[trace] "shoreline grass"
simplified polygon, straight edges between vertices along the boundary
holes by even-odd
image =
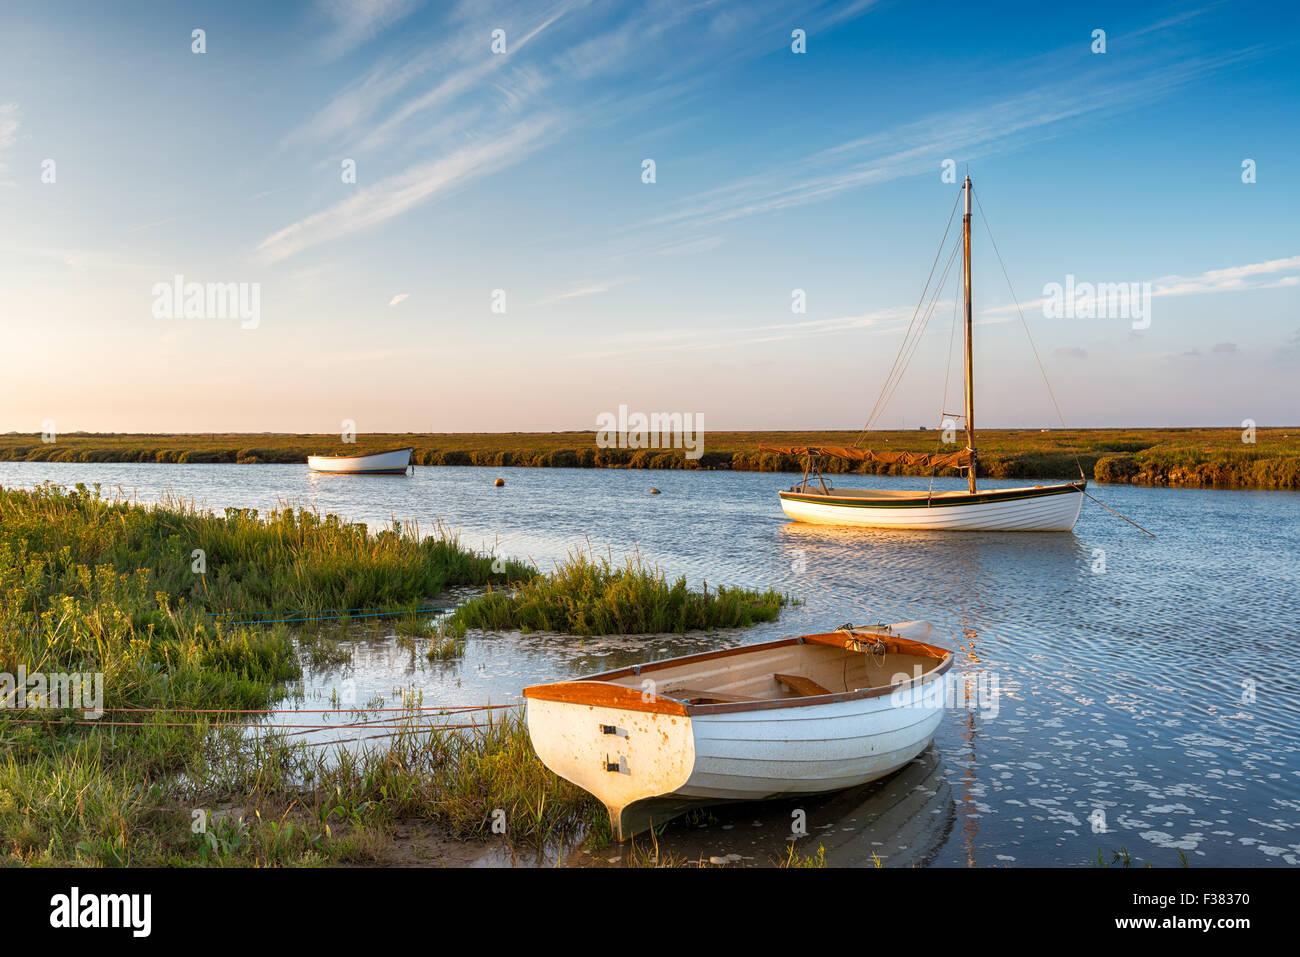
[[[543,433],[395,433],[367,435],[345,446],[337,435],[213,433],[176,435],[68,433],[47,444],[39,434],[0,434],[0,461],[159,463],[304,464],[309,454],[361,454],[412,445],[417,466],[539,467],[801,471],[803,465],[795,459],[757,451],[760,445],[853,445],[858,431],[733,431],[705,433],[700,458],[688,459],[680,448],[598,448],[594,431]],[[1189,487],[1300,489],[1300,431],[1299,427],[1257,428],[1253,443],[1242,442],[1242,430],[1234,428],[1086,429],[987,429],[978,433],[982,473],[990,478],[1055,479],[1078,477],[1079,467],[1093,481]],[[942,445],[935,430],[883,430],[870,432],[864,445],[893,451],[956,451],[957,444]],[[882,474],[929,475],[925,469],[834,461],[831,471]],[[660,445],[672,445],[672,436],[663,436]]]
[[[361,751],[316,747],[271,728],[255,736],[222,722],[222,712],[265,708],[291,695],[306,658],[338,649],[316,649],[285,623],[262,621],[317,609],[390,607],[398,634],[407,639],[428,635],[428,621],[413,612],[448,588],[480,585],[501,594],[542,578],[531,567],[464,550],[446,530],[425,538],[412,526],[395,525],[372,532],[328,516],[288,508],[264,515],[233,509],[219,516],[174,503],[153,507],[103,497],[98,489],[45,486],[28,490],[0,489],[0,672],[102,673],[105,709],[141,709],[86,722],[77,711],[0,709],[0,865],[135,866],[299,866],[471,860],[487,844],[461,845],[502,835],[511,847],[579,837],[607,841],[607,814],[594,798],[545,769],[532,750],[521,710],[505,710],[473,729],[430,729],[413,718],[382,746]],[[660,578],[635,578],[651,592],[625,591],[611,608],[627,618],[631,603],[668,589],[674,603],[644,612],[647,623],[667,614],[692,622],[701,602],[718,604],[727,620],[755,620],[780,608],[770,603],[746,618],[747,593],[677,592]],[[397,833],[418,827],[433,858],[404,859]],[[194,550],[205,551],[205,571],[196,570]]]
[[[776,619],[782,607],[794,600],[769,588],[765,593],[749,589],[720,587],[710,591],[706,581],[699,590],[689,588],[684,576],[670,583],[660,570],[646,566],[638,557],[621,566],[587,553],[573,553],[549,575],[534,577],[497,590],[492,587],[458,607],[448,620],[447,631],[458,638],[471,628],[486,631],[554,632],[584,636],[667,633],[747,627]]]

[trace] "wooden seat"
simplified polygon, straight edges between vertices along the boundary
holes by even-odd
[[[773,674],[775,680],[799,696],[816,696],[832,694],[833,692],[808,678],[802,676],[783,674]]]
[[[690,704],[728,703],[761,700],[745,696],[732,695],[703,689],[677,688],[662,693],[663,696],[672,698]]]

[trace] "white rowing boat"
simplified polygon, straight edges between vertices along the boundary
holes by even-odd
[[[319,472],[351,474],[405,474],[409,468],[413,448],[407,448],[358,456],[309,456],[307,464],[311,470]]]
[[[965,418],[966,448],[956,451],[929,453],[875,450],[838,446],[760,447],[764,450],[806,459],[803,481],[778,493],[784,513],[794,521],[864,527],[943,530],[1070,531],[1078,520],[1087,484],[1080,466],[1080,482],[991,490],[977,489],[978,458],[974,428],[973,339],[971,275],[972,184],[968,175],[962,185],[965,205],[961,243],[965,334],[965,400],[964,415],[945,413],[941,429],[955,433],[956,418]],[[943,469],[965,470],[968,480],[968,492],[833,489],[819,467],[823,457],[893,466],[929,467],[933,472]],[[923,316],[913,335],[917,314],[909,326],[897,359],[886,378],[863,435],[884,410],[918,344],[934,307],[934,300]],[[933,295],[936,302],[948,272],[946,267]],[[956,257],[955,245],[949,266]]]
[[[735,649],[692,655],[524,689],[528,727],[534,749],[547,768],[598,797],[606,806],[618,841],[701,803],[756,800],[841,790],[879,779],[901,768],[929,746],[940,723],[945,699],[941,677],[953,666],[951,651],[928,643],[933,628],[926,622],[909,622],[784,639]]]

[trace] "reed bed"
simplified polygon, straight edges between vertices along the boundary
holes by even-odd
[[[487,587],[494,615],[499,597],[533,594],[537,626],[573,623],[572,630],[735,626],[775,617],[780,596],[725,590],[693,592],[648,570],[575,560],[554,576],[463,549],[445,528],[424,537],[415,526],[396,524],[375,531],[303,510],[205,512],[175,500],[155,508],[104,496],[98,488],[44,486],[30,490],[0,489],[0,672],[101,673],[107,715],[94,722],[78,711],[0,707],[0,864],[100,866],[258,866],[403,863],[393,836],[399,827],[419,828],[435,845],[501,836],[513,846],[581,835],[608,842],[608,815],[589,795],[549,772],[535,757],[520,710],[452,719],[476,728],[437,728],[416,713],[382,725],[380,742],[366,749],[310,745],[284,729],[238,727],[256,720],[228,712],[267,708],[291,692],[303,670],[299,655],[337,655],[337,648],[314,648],[292,621],[342,609],[390,609],[403,640],[432,638],[453,655],[459,640],[431,626],[425,608],[448,587]]]
[[[0,435],[0,461],[303,464],[309,454],[361,454],[406,446],[414,447],[413,460],[419,466],[541,467],[802,471],[802,463],[792,458],[758,451],[759,446],[852,445],[859,437],[858,431],[709,431],[703,438],[702,455],[688,459],[676,435],[654,435],[656,448],[598,447],[594,431],[548,433],[380,434],[359,437],[355,443],[343,444],[337,435],[225,434],[150,435],[69,433],[45,443],[37,433]],[[978,436],[982,472],[990,478],[1041,479],[1078,477],[1079,470],[1099,482],[1123,481],[1138,484],[1300,489],[1300,427],[1258,428],[1252,443],[1245,443],[1240,428],[1092,429],[982,429]],[[864,437],[864,446],[889,450],[926,452],[958,450],[958,444],[943,445],[938,430],[876,430]],[[831,471],[929,475],[926,469],[833,461]]]
[[[303,808],[318,808],[327,761],[319,749],[282,745],[177,709],[257,709],[272,705],[302,673],[288,620],[327,610],[366,608],[415,610],[454,586],[506,585],[536,572],[517,563],[468,552],[444,528],[425,538],[414,526],[394,525],[376,532],[304,510],[203,512],[176,501],[154,508],[106,497],[97,489],[46,486],[30,490],[0,489],[0,673],[102,673],[105,709],[148,709],[109,713],[97,723],[72,710],[0,708],[0,862],[115,865],[217,862],[218,858],[250,863],[303,863],[330,858],[330,833],[303,817]],[[342,789],[345,771],[368,783],[386,773],[393,789],[403,769],[427,777],[421,810],[468,829],[459,801],[443,796],[466,792],[481,759],[485,776],[506,749],[521,776],[520,800],[542,787],[537,827],[554,827],[548,808],[566,806],[538,783],[542,767],[521,760],[527,740],[517,723],[502,720],[480,736],[406,728],[384,747],[330,769],[328,783]],[[216,846],[192,832],[192,812],[234,801],[250,809],[239,834]],[[417,805],[398,802],[363,813],[354,826],[371,827]],[[486,794],[500,793],[508,780],[498,769]],[[443,757],[448,762],[438,776],[429,771]]]
[[[550,574],[520,581],[504,588],[492,588],[458,607],[447,622],[448,633],[461,636],[470,628],[486,631],[556,632],[585,636],[663,633],[747,627],[776,619],[782,607],[794,599],[770,589],[763,592],[742,588],[717,587],[711,591],[706,581],[699,590],[688,587],[685,577],[670,582],[659,569],[647,566],[639,557],[630,558],[624,565],[615,565],[610,558],[574,552]]]

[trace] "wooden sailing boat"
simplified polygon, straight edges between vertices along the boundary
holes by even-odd
[[[970,176],[964,180],[963,263],[965,350],[965,427],[967,442],[965,450],[949,453],[884,452],[850,447],[761,447],[765,450],[807,459],[803,481],[779,493],[784,513],[798,522],[907,529],[1026,531],[1070,531],[1079,517],[1087,480],[1060,484],[986,490],[977,489],[978,456],[975,442],[972,346],[971,251],[972,192]],[[893,491],[869,489],[831,489],[818,464],[823,455],[853,461],[965,469],[969,484],[969,491]]]

